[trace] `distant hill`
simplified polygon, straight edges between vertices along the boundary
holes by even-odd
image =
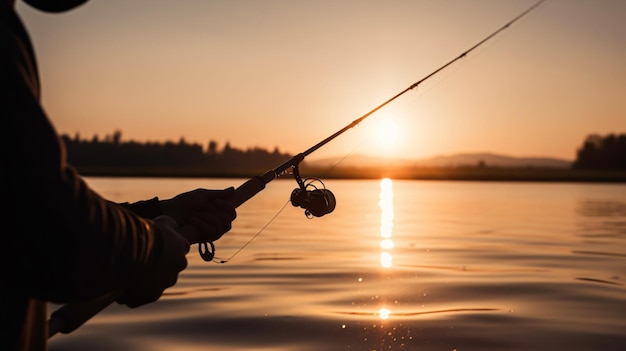
[[[541,157],[516,157],[501,155],[490,153],[463,153],[451,155],[442,155],[424,159],[413,160],[401,159],[392,159],[380,157],[373,157],[361,155],[353,155],[340,162],[339,166],[351,167],[366,166],[407,166],[430,167],[451,167],[476,166],[481,163],[488,167],[527,167],[550,168],[570,168],[572,165],[572,161],[562,159]],[[315,167],[328,167],[335,164],[342,159],[338,157],[311,161],[307,160],[305,164]]]
[[[494,154],[492,153],[465,153],[446,156],[438,156],[426,159],[416,161],[415,165],[437,167],[447,167],[466,166],[470,165],[474,166],[482,162],[487,166],[508,167],[536,167],[559,168],[568,168],[572,166],[572,161],[554,158],[536,157],[514,157]]]

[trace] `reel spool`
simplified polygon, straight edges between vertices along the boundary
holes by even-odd
[[[325,188],[320,189],[316,188],[312,190],[297,188],[292,191],[291,198],[291,202],[294,207],[300,207],[305,209],[305,215],[309,218],[316,217],[320,217],[332,212],[335,208],[336,204],[336,199],[333,193],[329,190]]]
[[[305,214],[307,218],[320,217],[332,212],[335,208],[336,204],[336,199],[333,193],[325,187],[324,183],[319,178],[308,178],[303,181],[299,174],[299,168],[297,164],[293,167],[293,175],[300,187],[293,190],[290,199],[293,206],[305,209]],[[315,183],[321,184],[321,188],[317,187]],[[308,180],[308,184],[304,182]]]

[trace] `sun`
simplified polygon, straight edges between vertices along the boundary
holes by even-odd
[[[387,154],[397,151],[401,142],[401,130],[399,125],[392,118],[384,118],[374,124],[373,146],[378,153]]]

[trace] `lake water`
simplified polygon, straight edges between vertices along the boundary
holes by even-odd
[[[232,231],[216,242],[218,258],[231,260],[224,264],[202,262],[194,245],[188,257],[190,266],[158,302],[132,310],[114,303],[73,333],[55,335],[50,341],[50,350],[184,350],[240,350],[271,351],[354,350],[623,350],[626,346],[626,184],[607,184],[336,180],[324,181],[337,197],[337,210],[321,218],[307,219],[302,211],[287,202],[296,183],[290,180],[276,180],[258,195],[240,207]],[[240,185],[244,179],[166,179],[88,178],[89,183],[101,194],[115,201],[133,201],[158,195],[163,198],[200,187],[217,188]],[[236,252],[257,233],[257,237],[243,250]]]

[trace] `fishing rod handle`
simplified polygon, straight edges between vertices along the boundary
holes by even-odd
[[[48,339],[58,333],[69,334],[81,326],[90,319],[122,296],[122,291],[114,291],[94,299],[86,301],[66,304],[59,308],[50,315],[48,322]]]
[[[272,171],[269,171],[262,175],[256,176],[251,178],[235,189],[235,192],[233,196],[232,204],[236,207],[238,207],[253,197],[265,188],[265,185],[277,177],[276,172]]]

